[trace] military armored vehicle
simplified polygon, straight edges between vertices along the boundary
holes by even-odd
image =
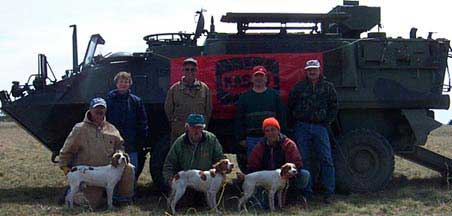
[[[363,6],[354,2],[344,1],[344,5],[337,6],[327,13],[226,13],[220,21],[237,24],[237,33],[216,32],[213,16],[209,30],[205,30],[202,11],[198,12],[199,18],[195,33],[175,33],[153,34],[143,37],[147,45],[143,52],[128,53],[120,52],[104,55],[95,55],[97,47],[106,43],[100,34],[92,35],[81,64],[77,58],[77,37],[75,25],[73,31],[73,66],[60,81],[50,75],[45,55],[39,55],[39,73],[31,76],[23,86],[15,80],[10,92],[1,91],[2,110],[51,151],[54,160],[74,124],[82,120],[90,99],[94,97],[105,97],[110,89],[114,89],[113,76],[120,71],[131,71],[134,81],[132,91],[143,99],[150,119],[151,173],[154,181],[160,181],[161,158],[168,150],[168,121],[164,115],[163,105],[167,90],[172,83],[180,79],[182,60],[187,57],[195,57],[199,63],[199,78],[208,84],[212,91],[214,113],[208,129],[218,136],[226,153],[237,154],[242,167],[244,151],[234,139],[232,126],[238,94],[250,87],[251,69],[257,65],[264,65],[269,71],[269,85],[279,91],[285,104],[290,89],[298,81],[304,79],[303,66],[307,60],[314,58],[321,60],[323,74],[334,83],[337,90],[340,110],[336,120],[331,127],[330,134],[334,151],[338,187],[355,192],[380,191],[391,179],[394,168],[394,155],[398,156],[439,172],[445,177],[450,177],[449,169],[452,165],[451,159],[424,148],[428,134],[442,124],[434,120],[433,109],[449,109],[449,96],[444,94],[444,82],[450,48],[449,40],[417,37],[415,27],[411,30],[409,38],[389,38],[383,31],[367,32],[380,24],[380,8]],[[204,45],[197,45],[198,38],[205,36]]]

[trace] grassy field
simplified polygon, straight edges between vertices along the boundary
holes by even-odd
[[[78,208],[71,210],[66,207],[56,204],[66,185],[64,176],[57,166],[50,162],[51,153],[25,132],[13,123],[0,123],[0,215],[90,215],[94,214],[111,215],[165,215],[165,200],[151,190],[151,179],[147,168],[139,180],[139,191],[148,193],[132,205],[120,207],[112,211],[102,211],[91,212],[85,208]],[[337,195],[334,205],[326,206],[318,202],[312,202],[307,210],[300,209],[297,205],[290,205],[281,212],[276,213],[276,215],[426,215],[452,215],[452,193],[451,186],[441,184],[439,175],[435,172],[397,158],[394,178],[386,190],[378,193],[368,194]],[[452,157],[452,127],[445,126],[433,132],[428,141],[427,148]],[[238,192],[231,192],[234,188],[228,188],[224,197],[225,201],[220,207],[225,215],[239,214],[235,209],[237,201],[233,198]],[[206,209],[192,209],[184,208],[179,209],[179,213],[184,213],[206,215],[210,212]],[[249,207],[249,214],[264,214],[266,213]]]

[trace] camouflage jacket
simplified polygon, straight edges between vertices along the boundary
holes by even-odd
[[[290,123],[298,122],[298,121],[329,126],[336,117],[338,111],[337,96],[336,91],[332,83],[322,79],[316,84],[314,85],[307,79],[296,84],[290,92],[288,100],[288,119]]]
[[[195,145],[191,143],[188,137],[187,132],[177,138],[174,143],[169,152],[165,160],[163,168],[163,176],[166,182],[178,172],[184,170],[196,169],[201,170],[209,170],[213,164],[224,158],[225,158],[222,147],[215,135],[212,133],[204,130],[201,142]]]

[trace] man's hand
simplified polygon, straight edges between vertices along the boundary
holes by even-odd
[[[239,145],[246,148],[247,147],[246,140],[243,140],[239,142]]]
[[[67,174],[70,170],[70,168],[66,166],[63,166],[59,168],[64,172],[64,175],[68,175]]]

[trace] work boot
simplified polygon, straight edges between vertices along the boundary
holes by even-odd
[[[311,192],[306,192],[306,191],[302,193],[302,197],[308,202],[312,202],[313,200],[313,193]]]
[[[307,199],[303,196],[301,196],[297,199],[299,199],[299,204],[300,204],[302,208],[306,210],[308,207],[308,203]]]

